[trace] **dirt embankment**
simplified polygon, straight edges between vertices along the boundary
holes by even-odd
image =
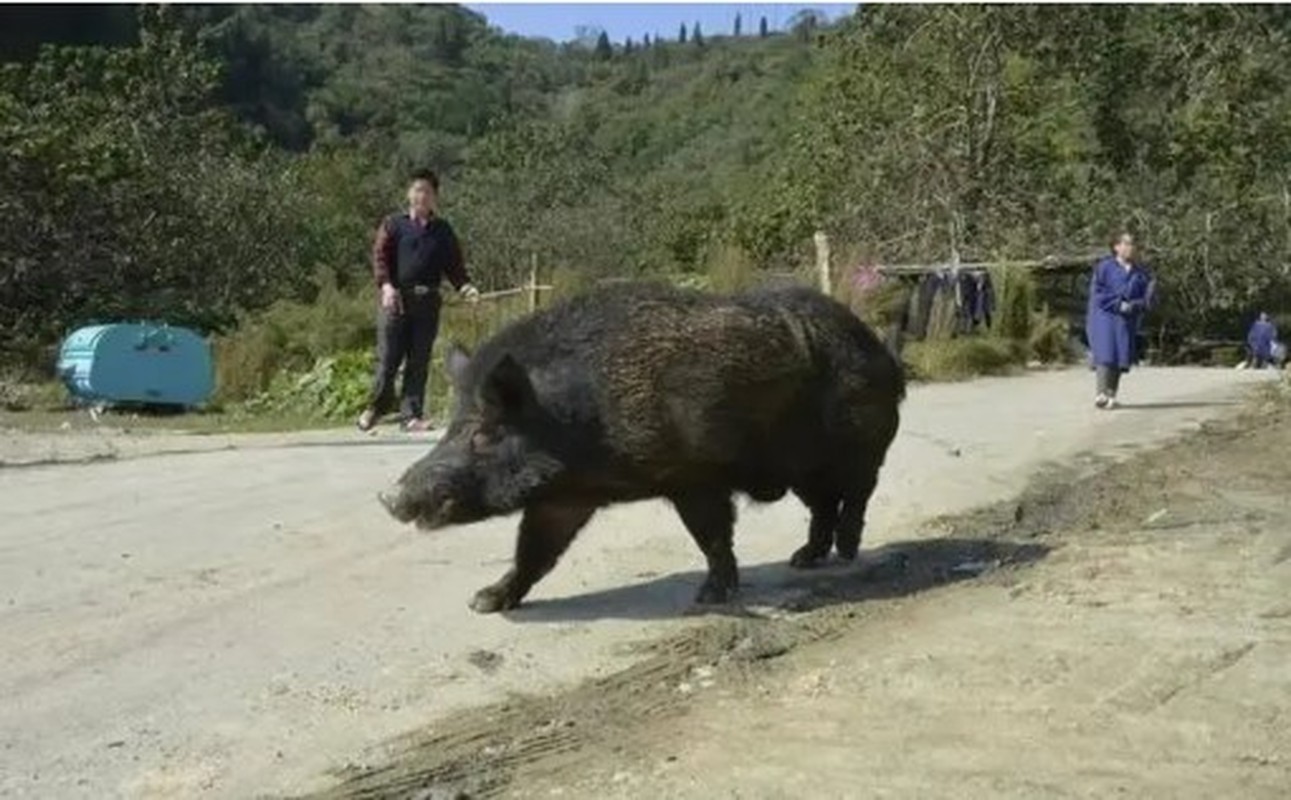
[[[635,667],[557,696],[525,698],[465,713],[398,741],[342,775],[327,797],[756,797],[983,796],[1286,797],[1291,774],[1291,410],[1270,401],[1155,452],[1038,478],[1022,499],[930,525],[910,540],[883,548],[866,572],[804,577],[809,593],[789,607],[743,609],[659,644]]]

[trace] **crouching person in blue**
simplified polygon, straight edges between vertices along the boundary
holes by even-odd
[[[1247,342],[1250,353],[1252,367],[1259,369],[1276,364],[1274,352],[1278,337],[1276,328],[1266,312],[1261,312],[1248,333]]]
[[[1151,304],[1154,287],[1152,278],[1146,269],[1134,262],[1134,239],[1129,233],[1121,233],[1112,241],[1112,253],[1098,262],[1092,276],[1087,317],[1087,335],[1097,382],[1095,403],[1098,408],[1112,408],[1116,407],[1121,377],[1138,361],[1137,340],[1142,317]]]
[[[408,212],[389,216],[378,228],[373,249],[373,274],[381,296],[377,322],[377,365],[369,402],[357,423],[360,430],[369,431],[394,402],[394,380],[402,364],[401,415],[404,430],[421,431],[430,427],[424,412],[424,398],[433,344],[438,332],[441,304],[440,285],[445,279],[471,303],[480,298],[464,267],[460,244],[450,224],[437,214],[439,181],[434,172],[425,169],[412,175],[407,192]]]

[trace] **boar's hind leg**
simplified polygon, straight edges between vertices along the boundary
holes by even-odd
[[[800,569],[813,567],[828,556],[829,552],[835,541],[835,531],[838,526],[840,516],[839,509],[841,498],[838,493],[824,489],[808,490],[796,487],[795,492],[811,512],[811,518],[807,543],[792,554],[789,565]]]
[[[733,549],[733,531],[735,513],[730,493],[718,490],[704,492],[696,492],[675,496],[671,499],[685,525],[707,559],[708,574],[697,595],[696,602],[702,604],[720,604],[728,601],[732,592],[738,588],[738,571]]]
[[[578,532],[595,513],[595,506],[549,502],[526,506],[520,523],[513,566],[499,581],[478,591],[470,604],[472,609],[481,613],[489,613],[515,608],[532,587],[553,568]]]
[[[840,560],[853,561],[857,557],[864,526],[868,502],[876,487],[881,463],[870,462],[865,464],[856,479],[850,482],[849,488],[844,497],[834,539],[835,548]]]

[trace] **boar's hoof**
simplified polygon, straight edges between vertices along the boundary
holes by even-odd
[[[836,545],[836,552],[839,559],[846,562],[852,562],[857,559],[859,550],[859,545],[848,546],[846,545]]]
[[[506,589],[498,586],[490,586],[477,591],[469,605],[472,610],[478,613],[494,613],[515,608],[519,605],[519,601]]]
[[[814,548],[809,544],[803,546],[794,552],[790,559],[790,566],[797,569],[810,569],[820,566],[828,555],[828,550],[821,552]]]
[[[699,590],[695,599],[696,604],[703,605],[722,605],[728,603],[732,596],[732,588],[722,583],[706,580]]]
[[[787,488],[780,486],[769,487],[767,486],[753,486],[748,489],[747,493],[752,500],[758,503],[773,503],[784,497],[787,493]]]

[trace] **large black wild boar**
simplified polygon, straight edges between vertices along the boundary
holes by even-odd
[[[898,407],[905,390],[902,368],[886,347],[846,308],[812,289],[780,289],[721,296],[651,284],[627,284],[595,291],[550,307],[510,325],[470,355],[455,346],[446,360],[457,403],[445,436],[380,499],[394,517],[427,530],[522,511],[513,568],[474,597],[470,607],[482,613],[514,608],[555,563],[596,510],[609,504],[660,497],[669,499],[708,561],[708,575],[696,598],[699,603],[723,603],[739,583],[733,550],[734,492],[768,503],[792,490],[812,512],[807,542],[792,555],[791,564],[806,568],[827,557],[832,546],[847,561],[857,555],[867,504],[899,422]]]

